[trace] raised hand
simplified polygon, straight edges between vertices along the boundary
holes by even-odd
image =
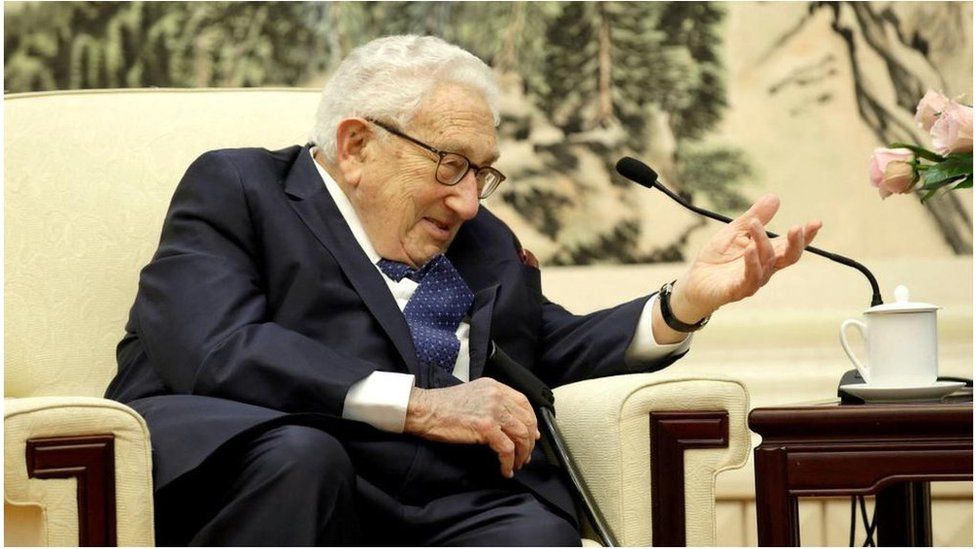
[[[822,225],[819,221],[811,221],[803,225],[795,225],[784,235],[771,240],[765,233],[765,226],[777,212],[780,204],[778,197],[771,193],[762,197],[744,213],[716,233],[702,249],[688,270],[675,284],[671,304],[675,316],[687,323],[693,323],[711,314],[721,306],[753,295],[766,283],[774,273],[797,262],[804,248],[812,242]]]
[[[485,444],[498,454],[502,475],[509,478],[528,461],[535,443],[540,437],[535,414],[527,398],[521,393],[491,378],[479,378],[470,382],[448,388],[432,389],[413,388],[408,406],[404,432],[435,441],[464,444]]]

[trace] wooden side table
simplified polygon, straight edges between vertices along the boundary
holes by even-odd
[[[928,481],[973,480],[973,406],[969,403],[834,405],[753,409],[749,417],[750,428],[763,437],[762,443],[755,449],[755,464],[758,541],[760,546],[799,546],[798,498],[804,496],[877,495],[878,544],[884,546],[906,546],[931,545],[931,521],[929,513]]]

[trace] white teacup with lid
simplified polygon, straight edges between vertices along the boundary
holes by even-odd
[[[895,302],[872,307],[864,311],[865,321],[850,319],[843,322],[840,328],[841,345],[864,379],[867,385],[881,387],[921,387],[935,384],[938,374],[937,324],[937,306],[925,303],[910,302],[908,289],[900,284],[894,290]],[[854,326],[860,331],[864,339],[867,351],[867,362],[863,363],[856,357],[847,340],[846,333],[848,328]]]

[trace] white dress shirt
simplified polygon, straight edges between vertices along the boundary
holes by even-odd
[[[376,371],[351,386],[345,398],[342,417],[365,422],[379,429],[394,432],[403,432],[409,396],[415,380],[412,374]],[[374,249],[350,201],[338,184],[319,163],[314,163],[326,187],[360,247],[383,278],[402,313],[419,284],[405,277],[398,283],[382,273],[377,264],[381,258]],[[627,360],[647,361],[683,352],[691,345],[691,334],[680,343],[661,345],[654,340],[652,328],[652,312],[657,294],[646,303],[636,328],[635,335],[627,352]],[[469,347],[470,318],[465,317],[460,323],[456,332],[460,346],[453,372],[454,376],[465,382],[469,381],[470,362]],[[315,147],[310,150],[314,160]]]

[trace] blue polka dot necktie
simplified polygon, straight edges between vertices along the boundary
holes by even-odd
[[[410,330],[418,358],[422,363],[437,366],[449,374],[453,371],[460,346],[456,333],[459,323],[467,313],[473,301],[474,295],[446,256],[438,255],[418,270],[402,263],[381,259],[377,264],[384,274],[398,282],[404,278],[409,278],[420,284],[406,305],[403,312]]]

